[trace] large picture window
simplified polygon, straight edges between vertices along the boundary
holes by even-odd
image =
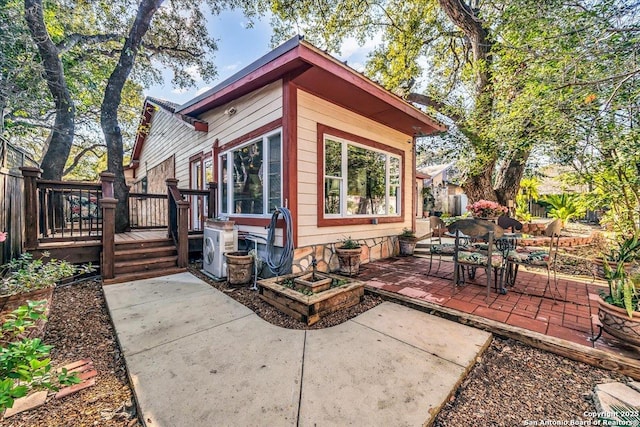
[[[266,215],[274,212],[277,207],[282,206],[281,130],[277,130],[252,141],[225,152],[219,156],[220,207],[221,213],[229,215]]]
[[[337,217],[370,216],[398,216],[401,212],[400,176],[401,170],[401,158],[396,155],[339,138],[325,135],[324,142],[324,213],[326,218]]]

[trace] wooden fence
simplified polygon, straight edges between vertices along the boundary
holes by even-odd
[[[24,234],[23,179],[19,168],[23,166],[32,166],[36,164],[28,155],[0,137],[0,231],[7,232],[7,240],[0,244],[0,265],[4,264],[12,258],[19,256],[22,251]]]

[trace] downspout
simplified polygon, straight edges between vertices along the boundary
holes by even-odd
[[[411,141],[411,148],[412,156],[411,154],[412,162],[412,180],[411,184],[412,192],[412,208],[411,213],[412,223],[411,228],[414,233],[418,232],[417,231],[416,224],[416,211],[417,201],[416,178],[417,156],[416,144],[417,143],[415,134]]]

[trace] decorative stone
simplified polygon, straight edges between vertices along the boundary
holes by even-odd
[[[5,412],[4,417],[5,419],[22,412],[32,409],[36,408],[44,404],[49,393],[46,390],[44,391],[37,392],[21,398],[15,400],[12,408],[8,408]]]
[[[374,246],[370,248],[370,254],[369,254],[371,261],[378,260],[382,258],[382,245],[378,243]]]

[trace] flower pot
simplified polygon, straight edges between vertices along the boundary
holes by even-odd
[[[235,286],[247,284],[251,282],[251,280],[253,269],[253,257],[246,251],[233,252],[225,253],[227,264],[227,280],[229,285]]]
[[[339,273],[346,275],[351,276],[359,273],[361,248],[349,249],[336,248],[336,254],[338,258],[339,262]]]
[[[636,346],[640,346],[640,312],[634,312],[631,319],[626,310],[608,303],[601,298],[599,300],[599,310],[598,317],[603,326],[604,331],[613,336],[625,342]]]
[[[601,257],[593,259],[593,274],[597,277],[602,278],[606,277],[605,276],[604,264],[607,263],[612,271],[615,271],[617,267],[617,261],[610,261],[606,260]],[[632,263],[627,261],[624,265],[624,270],[627,274],[631,273]]]
[[[402,256],[409,256],[413,255],[418,239],[415,237],[398,237],[399,245],[399,254]]]

